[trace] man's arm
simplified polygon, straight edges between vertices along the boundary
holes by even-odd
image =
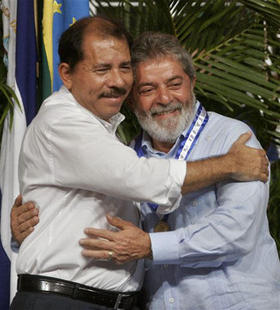
[[[243,181],[260,180],[264,182],[267,181],[268,175],[268,161],[264,151],[246,146],[245,143],[250,139],[251,135],[250,133],[245,133],[240,136],[232,146],[227,154],[220,156],[188,163],[188,170],[185,182],[182,191],[183,194],[194,191],[215,183],[228,179],[233,179],[239,181]],[[38,211],[33,203],[31,202],[25,204],[21,207],[21,200],[17,200],[15,203],[11,213],[11,226],[13,237],[20,243],[33,231],[32,227],[38,223]]]
[[[81,253],[86,257],[100,259],[108,258],[108,253],[112,252],[112,258],[116,263],[121,264],[136,259],[153,257],[154,263],[159,264],[179,264],[183,267],[193,268],[206,267],[217,267],[223,263],[233,261],[250,252],[257,241],[258,235],[265,220],[268,194],[268,185],[260,182],[252,182],[248,183],[232,182],[234,183],[219,184],[217,191],[217,208],[210,215],[203,217],[197,222],[173,231],[147,234],[134,225],[119,218],[108,217],[108,222],[119,229],[119,232],[92,228],[86,228],[85,232],[89,237],[80,240],[80,245],[84,248]]]
[[[152,251],[155,264],[178,264],[182,267],[194,268],[217,267],[225,263],[231,263],[246,255],[252,251],[260,239],[268,237],[262,235],[267,233],[267,223],[266,214],[269,191],[269,183],[253,182],[246,183],[234,182],[225,182],[218,184],[215,192],[217,205],[213,212],[206,216],[202,216],[199,220],[194,223],[170,232],[160,234],[156,233],[150,233]],[[196,199],[198,206],[205,203],[205,199],[203,196]],[[168,243],[168,247],[164,246]]]
[[[55,170],[54,183],[68,187],[88,190],[127,200],[142,201],[149,201],[160,205],[159,213],[167,213],[173,211],[178,206],[181,193],[185,194],[222,180],[236,178],[236,171],[244,169],[250,178],[255,180],[258,173],[253,169],[249,169],[244,164],[235,165],[236,161],[226,160],[223,155],[216,159],[210,158],[210,164],[204,161],[199,161],[190,165],[190,170],[187,163],[175,159],[139,158],[134,150],[123,145],[109,134],[101,131],[97,125],[95,130],[89,131],[87,125],[81,117],[73,122],[66,119],[67,125],[61,123],[57,124],[53,130],[54,139],[50,140],[51,148],[51,155],[53,159],[53,165],[61,168]],[[249,150],[241,143],[239,155],[241,157],[251,151],[250,159],[261,152],[262,163],[258,163],[262,172],[260,177],[264,179],[265,155],[263,151]],[[69,129],[74,126],[79,130],[71,131],[71,139],[69,140]],[[74,152],[72,145],[77,142]],[[201,169],[201,173],[197,173],[197,168]],[[240,162],[244,163],[244,157]],[[247,134],[248,140],[251,135]],[[83,135],[87,138],[82,139]]]
[[[206,187],[224,180],[249,181],[260,180],[264,182],[268,181],[268,160],[265,151],[261,149],[257,149],[244,145],[250,138],[252,134],[249,132],[243,134],[235,141],[226,155],[219,156],[187,163],[187,172],[183,187],[182,188],[182,194],[186,194]]]

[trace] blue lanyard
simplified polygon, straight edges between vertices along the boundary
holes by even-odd
[[[175,156],[175,159],[182,160],[187,160],[202,131],[205,127],[208,121],[209,117],[206,111],[201,104],[199,104],[195,116],[194,120],[192,122],[188,131],[181,142]],[[134,149],[139,157],[145,157],[146,155],[144,152],[142,146],[143,130],[140,135],[136,138],[135,142]],[[158,209],[158,205],[153,203],[146,203],[154,212]],[[163,220],[167,221],[168,215],[164,215]]]

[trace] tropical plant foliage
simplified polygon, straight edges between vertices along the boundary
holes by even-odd
[[[196,95],[208,110],[213,110],[232,117],[239,118],[249,123],[254,129],[263,146],[267,147],[271,141],[279,141],[280,135],[275,130],[280,118],[280,58],[278,57],[280,49],[280,3],[276,0],[245,0],[241,1],[229,0],[148,0],[130,1],[125,0],[121,1],[94,1],[99,7],[98,11],[122,20],[134,37],[144,31],[160,31],[173,34],[178,37],[183,46],[192,54],[197,71]],[[137,127],[129,125],[130,131]],[[131,114],[128,119],[131,121]]]

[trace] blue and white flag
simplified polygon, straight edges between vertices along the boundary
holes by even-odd
[[[57,1],[49,0],[44,0],[43,13],[43,22],[42,20],[43,33],[42,60],[44,65],[43,80],[43,98],[46,98],[52,91],[56,91],[63,85],[58,73],[58,68],[60,61],[58,54],[58,50],[59,40],[62,33],[77,20],[83,17],[89,16],[89,0],[55,0]]]
[[[0,243],[0,263],[2,267],[10,265],[6,263],[10,258],[11,266],[11,288],[10,297],[13,298],[16,290],[16,281],[15,262],[16,254],[11,250],[10,211],[16,196],[19,194],[18,169],[18,162],[21,145],[26,128],[35,115],[37,110],[36,103],[36,51],[35,5],[37,0],[2,0],[4,43],[8,57],[7,56],[8,71],[7,82],[9,86],[13,88],[19,100],[21,108],[16,105],[14,107],[14,116],[12,130],[9,129],[10,119],[10,115],[5,120],[0,158],[0,186],[2,194],[1,221],[1,238],[3,249]],[[57,90],[61,84],[57,69],[59,62],[57,50],[59,38],[62,32],[66,29],[78,19],[89,15],[89,0],[44,0],[43,5],[43,19],[42,23],[45,54],[43,53],[42,59],[46,56],[48,65],[49,75],[51,79],[50,91]],[[5,273],[1,270],[0,301],[5,299],[1,296],[2,290],[7,299],[8,289],[2,289],[1,285],[7,285],[2,276]],[[0,310],[8,310],[8,306],[0,305]],[[1,260],[5,260],[5,265]],[[46,93],[50,94],[49,90]]]
[[[19,194],[18,171],[18,162],[21,145],[26,127],[35,115],[36,111],[36,43],[34,13],[34,0],[7,0],[2,2],[3,19],[4,29],[4,45],[6,49],[8,57],[8,71],[7,82],[9,86],[13,88],[20,102],[21,109],[15,103],[14,110],[13,128],[9,130],[10,116],[5,119],[0,158],[0,183],[2,195],[1,208],[1,241],[6,254],[9,258],[11,262],[11,299],[13,296],[16,288],[15,283],[16,279],[14,262],[16,254],[11,250],[10,244],[11,240],[10,221],[10,211],[15,198]]]

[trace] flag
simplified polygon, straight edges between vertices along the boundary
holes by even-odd
[[[10,210],[15,198],[19,194],[18,171],[18,161],[20,149],[26,127],[35,115],[36,111],[36,43],[35,32],[34,9],[34,0],[7,0],[2,2],[2,7],[4,7],[4,33],[5,43],[8,54],[8,71],[7,82],[14,90],[20,102],[21,108],[15,105],[14,110],[13,128],[9,131],[10,116],[6,118],[3,132],[0,159],[0,183],[2,195],[1,208],[1,239],[4,250],[11,262],[11,297],[13,297],[16,288],[15,283],[16,278],[15,271],[15,259],[16,255],[11,249],[10,244],[11,240],[10,223]]]
[[[8,60],[11,64],[9,67],[7,78],[7,83],[13,88],[14,73],[14,69],[15,57],[14,59],[15,51],[15,31],[16,9],[16,1],[11,6],[8,0],[4,0],[2,3],[2,10],[3,32],[3,45],[7,54],[4,57],[4,61],[8,68]],[[1,276],[0,287],[0,309],[4,310],[8,309],[9,303],[9,297],[10,289],[9,285],[10,281],[10,261],[2,245],[2,242],[0,242],[0,265],[1,267],[0,272]],[[6,119],[4,125],[4,129],[2,141],[2,145],[6,145],[6,149],[2,148],[0,155],[0,189],[4,181],[4,163],[6,156],[7,148],[9,147],[9,143],[7,133],[8,127],[9,129],[8,119]],[[4,209],[0,219],[3,219],[3,223],[0,222],[1,231],[7,231],[7,223],[4,223],[4,219],[6,215]],[[10,56],[9,60],[7,57],[8,53]],[[0,202],[0,206],[1,207],[1,200]],[[1,194],[0,198],[2,198]],[[0,209],[2,211],[3,208]]]
[[[35,10],[36,0],[3,0],[2,3],[4,31],[4,44],[6,48],[8,56],[8,71],[7,82],[14,90],[19,100],[21,108],[15,105],[14,110],[14,117],[12,129],[8,130],[10,121],[9,115],[5,121],[2,139],[2,144],[0,158],[0,186],[2,194],[1,207],[1,240],[3,247],[0,246],[0,263],[2,268],[9,266],[7,258],[11,260],[11,290],[10,295],[12,300],[15,293],[16,285],[15,260],[16,254],[11,250],[10,243],[11,239],[10,224],[10,210],[15,198],[19,194],[18,171],[18,162],[20,149],[26,127],[35,115],[37,110],[36,103],[36,35]],[[43,17],[42,21],[43,37],[42,63],[43,85],[43,97],[48,96],[52,91],[57,90],[62,83],[58,77],[58,66],[59,60],[57,52],[60,34],[79,18],[89,15],[89,0],[43,0]],[[0,300],[6,300],[8,289],[5,289],[0,286]],[[1,268],[1,285],[5,285],[3,278],[4,271]],[[8,307],[0,304],[0,310],[8,310]],[[9,271],[5,272],[8,276]]]
[[[42,65],[43,69],[42,76],[43,99],[45,99],[51,92],[59,89],[62,83],[58,73],[58,67],[60,62],[58,54],[58,46],[60,37],[63,32],[77,20],[81,18],[89,15],[89,0],[55,0],[57,1],[49,0],[45,0],[43,7],[43,17],[42,28],[43,36]]]

